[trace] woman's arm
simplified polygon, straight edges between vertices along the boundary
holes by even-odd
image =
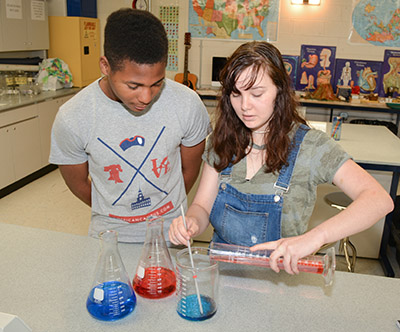
[[[182,217],[174,219],[169,229],[169,238],[172,243],[177,244],[187,244],[187,242],[192,237],[199,235],[205,231],[209,223],[209,216],[216,197],[218,192],[218,172],[212,167],[206,163],[204,163],[199,186],[193,201],[187,212],[185,217],[188,229],[188,231],[184,228]]]
[[[272,269],[277,272],[279,271],[277,264],[278,258],[283,257],[284,268],[289,274],[298,273],[297,260],[316,251],[323,245],[327,243],[335,242],[343,238],[360,232],[370,227],[393,210],[394,205],[390,196],[378,182],[368,173],[359,166],[353,160],[348,160],[339,169],[334,176],[333,183],[354,201],[345,209],[304,234],[294,237],[286,238],[253,246],[251,250],[270,249],[274,250],[270,257]]]

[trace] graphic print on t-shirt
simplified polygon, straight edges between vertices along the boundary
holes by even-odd
[[[119,164],[106,166],[105,165],[104,170],[105,172],[109,172],[109,176],[108,180],[113,181],[116,183],[123,183],[123,182],[120,178],[119,173],[123,171],[120,165]]]
[[[138,196],[136,202],[131,203],[131,208],[132,210],[139,209],[144,207],[151,206],[151,199],[150,197],[146,198],[144,196],[140,188],[139,187]]]
[[[141,180],[142,179],[163,194],[168,195],[168,192],[159,187],[153,182],[148,179],[145,174],[143,174],[141,170],[159,141],[165,129],[165,125],[159,133],[154,142],[142,161],[139,161],[140,165],[137,167],[124,157],[122,153],[134,146],[144,147],[146,139],[142,136],[136,136],[122,140],[119,146],[123,152],[119,152],[105,142],[99,137],[96,139],[101,143],[109,150],[134,170],[134,172],[129,182],[112,204],[114,206],[127,192],[129,188],[135,180],[139,173]],[[163,214],[169,211],[173,208],[172,202],[168,202],[156,210],[145,215],[132,217],[128,216],[121,216],[109,215],[112,217],[121,219],[131,223],[136,222],[144,221],[147,215],[154,214]],[[157,159],[151,159],[152,166],[152,170],[157,178],[168,173],[170,169],[170,164],[167,156],[160,161]],[[131,204],[131,210],[139,209],[144,207],[151,206],[151,200],[143,195],[143,192],[139,189],[137,200]],[[115,181],[114,177],[116,172],[119,179],[119,175],[118,171],[122,171],[122,167],[119,165],[110,165],[113,166],[119,166],[119,168],[112,168],[113,174],[112,176],[109,166],[104,167],[104,171],[110,172],[110,176],[108,180],[112,180]],[[117,183],[124,183],[122,181]]]
[[[145,145],[145,141],[144,137],[138,135],[133,137],[124,139],[119,145],[123,151],[125,151],[129,148],[136,145],[143,146]]]
[[[153,169],[152,169],[157,178],[159,178],[161,174],[162,173],[167,174],[170,169],[170,164],[168,158],[168,156],[166,156],[158,166],[157,163],[157,159],[152,159]]]

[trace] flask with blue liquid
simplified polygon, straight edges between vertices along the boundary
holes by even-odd
[[[119,253],[117,245],[118,233],[112,230],[107,230],[99,234],[101,244],[101,248],[96,267],[94,281],[88,296],[86,305],[88,311],[94,318],[105,321],[112,321],[120,319],[126,316],[132,312],[136,305],[136,297]]]

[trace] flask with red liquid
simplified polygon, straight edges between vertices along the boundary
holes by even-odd
[[[137,295],[151,299],[157,299],[166,297],[174,293],[176,288],[176,278],[170,254],[167,247],[163,233],[163,225],[164,219],[159,216],[151,216],[146,219],[147,227],[146,236],[141,255],[140,260],[137,267],[135,276],[133,280],[133,287]]]

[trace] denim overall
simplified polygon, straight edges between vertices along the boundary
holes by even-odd
[[[283,194],[289,190],[290,182],[300,146],[309,127],[301,125],[298,129],[294,137],[295,143],[288,156],[288,166],[283,166],[279,173],[279,177],[274,184],[275,194],[266,195],[248,194],[240,192],[228,183],[231,179],[232,165],[230,165],[220,173],[220,183],[219,190],[210,215],[210,220],[214,228],[214,233],[212,241],[216,242],[233,244],[245,246],[252,246],[256,244],[276,240],[281,238],[281,217],[283,202]]]

